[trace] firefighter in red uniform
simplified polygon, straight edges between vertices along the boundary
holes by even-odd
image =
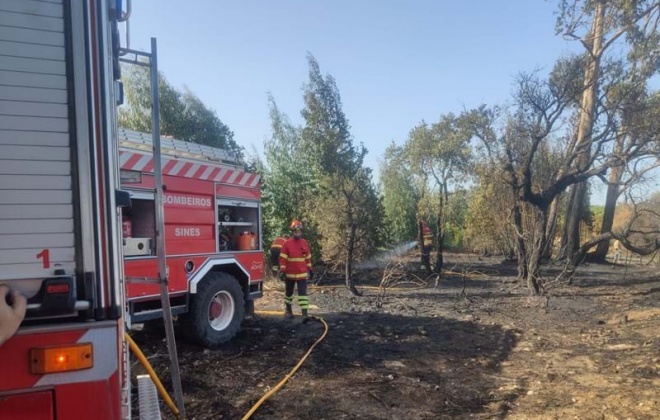
[[[284,243],[289,237],[289,235],[281,235],[276,238],[273,242],[270,248],[270,256],[271,268],[274,276],[276,276],[279,270],[279,258],[281,251],[281,249]]]
[[[311,259],[311,251],[308,242],[302,237],[303,225],[299,220],[295,219],[291,223],[290,227],[293,237],[286,240],[282,246],[279,258],[280,277],[285,281],[285,306],[286,310],[285,314],[288,318],[293,316],[292,307],[294,288],[297,284],[298,292],[298,303],[302,311],[303,323],[308,321],[309,300],[307,294],[307,281],[312,279],[313,275]]]
[[[429,274],[432,268],[430,261],[430,255],[433,248],[433,235],[431,230],[424,221],[420,222],[421,227],[420,231],[421,235],[420,239],[421,257],[421,269],[426,270]]]
[[[15,290],[11,290],[6,284],[0,284],[0,346],[15,333],[25,316],[27,304],[25,297]]]

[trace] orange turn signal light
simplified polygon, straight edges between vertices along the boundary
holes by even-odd
[[[90,343],[83,343],[74,345],[62,346],[34,348],[30,349],[30,371],[34,374],[39,374],[54,373],[88,369],[93,367],[93,345]]]

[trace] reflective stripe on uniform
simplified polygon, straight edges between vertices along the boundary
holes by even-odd
[[[286,276],[289,279],[303,279],[307,278],[308,273],[301,273],[293,274],[287,273]]]
[[[271,246],[271,249],[281,249],[283,245],[286,240],[284,237],[277,237],[274,241]]]
[[[308,296],[302,295],[304,296],[298,296],[298,304],[301,309],[309,309],[309,300]]]
[[[423,245],[426,246],[431,246],[433,242],[433,237],[430,235],[424,235],[423,238]]]

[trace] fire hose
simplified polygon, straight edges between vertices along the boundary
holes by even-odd
[[[314,342],[300,360],[278,384],[260,398],[242,418],[242,420],[247,420],[254,414],[261,405],[285,385],[288,381],[299,369],[314,349],[326,336],[329,329],[328,325],[323,318],[315,316],[310,316],[310,319],[318,321],[324,325],[324,331],[320,337]],[[255,311],[256,314],[273,314],[282,315],[282,312],[270,311]]]
[[[241,420],[247,420],[257,411],[260,406],[280,389],[284,386],[299,369],[314,349],[327,335],[329,328],[324,319],[316,316],[310,316],[310,319],[318,321],[324,325],[324,331],[320,337],[315,341],[299,361],[277,385],[259,399],[244,416]],[[179,411],[172,399],[169,395],[149,362],[135,342],[128,334],[125,334],[125,338],[128,343],[131,350],[138,359],[151,378],[165,403],[178,420],[179,417]],[[256,311],[257,314],[271,314],[282,315],[282,313],[277,311]]]
[[[178,420],[179,416],[179,410],[165,389],[157,375],[149,362],[135,342],[126,332],[125,334],[125,338],[128,343],[131,350],[138,359],[153,381],[159,393],[168,407],[176,417]]]

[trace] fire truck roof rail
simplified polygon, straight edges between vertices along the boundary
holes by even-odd
[[[184,158],[206,161],[213,161],[236,166],[241,166],[238,156],[233,155],[226,150],[199,144],[175,139],[170,137],[161,136],[161,154]],[[151,153],[153,150],[152,133],[145,133],[127,129],[119,128],[118,133],[118,138],[119,146],[132,149],[144,151]]]

